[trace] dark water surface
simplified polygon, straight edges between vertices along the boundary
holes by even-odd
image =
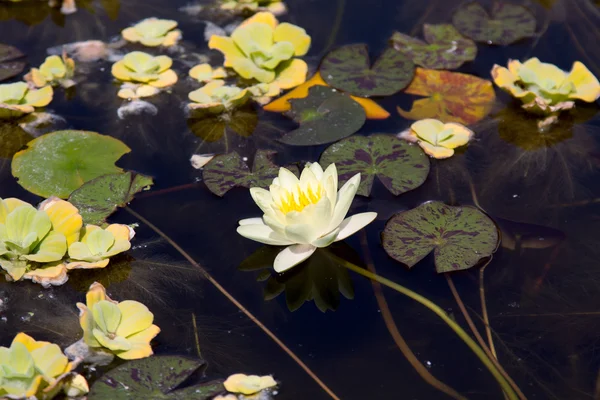
[[[138,197],[130,206],[180,245],[222,285],[293,350],[341,399],[440,399],[445,397],[421,379],[397,348],[387,328],[371,282],[350,272],[355,298],[349,301],[318,279],[289,285],[286,292],[266,302],[263,292],[282,289],[272,281],[256,281],[263,272],[239,271],[238,266],[261,246],[236,234],[237,220],[261,214],[246,189],[233,189],[221,199],[209,192],[188,160],[193,153],[236,151],[251,160],[257,148],[277,150],[279,163],[316,161],[326,145],[292,149],[273,140],[294,125],[283,116],[259,112],[259,124],[253,135],[245,139],[232,132],[219,141],[203,142],[187,126],[182,105],[194,85],[185,78],[194,61],[191,53],[209,54],[203,37],[204,23],[177,10],[188,0],[98,0],[81,3],[77,13],[66,18],[41,5],[29,13],[4,7],[0,13],[0,41],[19,47],[34,67],[43,61],[48,47],[86,39],[110,40],[128,25],[150,16],[179,20],[185,53],[173,56],[180,81],[171,95],[163,93],[149,100],[159,108],[158,114],[118,118],[116,111],[122,102],[112,81],[109,62],[92,63],[88,75],[69,98],[59,89],[48,109],[66,119],[66,126],[113,135],[133,149],[118,165],[154,177],[154,188]],[[600,121],[595,105],[578,110],[580,120],[564,122],[542,138],[522,119],[506,95],[499,93],[492,115],[473,127],[477,138],[466,151],[448,160],[432,162],[432,170],[424,186],[395,198],[376,182],[371,198],[356,197],[351,213],[373,210],[380,214],[376,221],[346,241],[352,258],[370,256],[378,273],[429,297],[466,326],[444,276],[435,274],[431,256],[410,270],[386,256],[378,238],[388,217],[430,199],[453,204],[474,204],[474,192],[480,204],[502,227],[504,242],[484,272],[487,305],[500,362],[530,399],[585,399],[598,398],[600,307]],[[131,251],[103,271],[74,271],[64,286],[45,290],[29,282],[0,284],[0,295],[7,309],[0,313],[0,343],[6,346],[19,330],[66,347],[81,337],[75,302],[84,300],[85,289],[96,279],[105,284],[112,298],[141,300],[155,313],[155,323],[162,328],[154,349],[157,354],[197,355],[192,316],[196,318],[201,354],[209,363],[208,376],[215,378],[238,372],[271,374],[283,382],[279,399],[325,399],[329,397],[281,349],[146,224],[140,223]],[[289,14],[283,18],[305,28],[314,40],[306,60],[314,71],[329,47],[354,42],[367,42],[375,55],[383,49],[394,30],[419,34],[423,23],[446,23],[458,1],[330,0],[289,0]],[[593,3],[581,0],[546,0],[526,3],[537,15],[539,36],[505,48],[480,45],[478,58],[458,70],[489,79],[492,64],[534,56],[568,70],[575,59],[583,62],[600,77],[600,13]],[[428,310],[391,290],[383,289],[386,302],[404,339],[433,375],[471,399],[503,399],[497,383],[461,340]],[[358,134],[397,133],[411,124],[396,113],[395,107],[409,108],[413,97],[402,93],[378,101],[393,115],[385,121],[368,121]],[[482,333],[478,269],[451,275],[453,281]],[[10,160],[4,158],[0,172],[0,196],[39,201],[19,187],[10,173]],[[313,289],[333,303],[340,301],[336,311],[321,312],[310,300],[293,312],[288,310],[286,294],[291,303]],[[123,209],[110,218],[115,223],[141,222]],[[507,106],[509,118],[497,117]],[[552,243],[541,247],[540,239]]]

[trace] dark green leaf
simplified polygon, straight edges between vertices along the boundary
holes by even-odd
[[[232,152],[227,154],[215,156],[203,169],[203,180],[210,191],[219,196],[222,196],[234,187],[239,186],[248,188],[253,187],[267,187],[271,184],[273,179],[278,176],[279,167],[272,162],[272,158],[276,152],[265,150],[258,150],[255,155],[252,172],[237,152]],[[298,167],[288,167],[293,173],[298,174]]]
[[[477,45],[471,40],[464,37],[450,24],[442,24],[438,25],[424,24],[423,30],[425,41],[420,40],[399,32],[395,32],[392,37],[391,41],[395,49],[401,52],[411,59],[416,64],[425,68],[434,69],[455,69],[461,66],[465,62],[474,60],[477,54]]]
[[[7,122],[0,124],[0,157],[5,158],[12,158],[16,152],[17,152],[22,148],[30,141],[34,139],[33,137],[19,126]]]
[[[291,109],[286,114],[300,124],[299,128],[288,133],[278,140],[284,143],[303,146],[329,143],[351,135],[360,129],[366,121],[366,114],[362,107],[348,96],[326,86],[314,86],[309,89],[309,95],[303,99],[290,99]]]
[[[392,95],[406,87],[412,79],[414,72],[414,64],[408,57],[392,48],[387,48],[371,68],[367,44],[351,44],[339,48],[329,53],[322,62],[320,69],[322,78],[331,86],[359,97],[384,96]]]
[[[23,61],[17,61],[15,60],[24,57],[23,53],[15,47],[3,44],[0,44],[0,82],[6,80],[15,76],[22,72],[25,67],[26,63]]]
[[[392,135],[376,134],[369,137],[356,136],[345,139],[328,147],[322,154],[319,163],[325,167],[335,162],[341,185],[357,173],[361,173],[361,182],[357,194],[364,196],[369,196],[376,175],[391,193],[398,195],[419,187],[425,180],[429,172],[430,166],[429,159],[420,148]]]
[[[153,183],[152,178],[132,172],[126,172],[101,176],[87,182],[69,195],[69,201],[77,207],[83,219],[84,223],[91,224],[100,224],[119,207],[123,207],[133,200],[135,194],[143,190],[147,190]]]
[[[248,137],[252,135],[258,123],[258,117],[254,109],[249,106],[234,110],[231,114],[227,113],[218,115],[207,116],[202,118],[191,118],[187,121],[189,129],[197,136],[207,142],[215,142],[219,140],[230,132],[232,132],[242,137]]]
[[[454,14],[452,20],[454,25],[460,33],[476,41],[491,44],[508,45],[524,38],[535,36],[536,20],[532,12],[523,6],[510,4],[499,2],[494,2],[490,14],[477,2],[473,1],[462,4]]]
[[[57,196],[61,198],[66,198],[76,189],[80,187],[86,182],[103,175],[123,172],[113,164],[123,155],[130,152],[130,148],[118,139],[88,131],[64,130],[49,133],[29,142],[26,149],[15,154],[12,161],[12,174],[26,190],[43,197]]]
[[[471,268],[483,258],[491,256],[496,250],[499,238],[496,226],[493,221],[477,208],[473,207],[455,207],[446,205],[438,201],[431,201],[423,204],[413,209],[396,214],[388,221],[382,234],[382,240],[385,251],[394,259],[405,264],[410,268],[434,250],[436,271],[441,273]]]

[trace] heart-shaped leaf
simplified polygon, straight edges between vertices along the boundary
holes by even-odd
[[[179,356],[155,356],[128,362],[109,371],[94,383],[88,395],[88,400],[99,400],[103,399],[120,400],[174,399],[206,400],[224,391],[223,383],[216,381],[200,384],[176,390],[179,386],[197,370],[206,363],[201,360],[194,360]]]
[[[244,107],[236,109],[231,113],[209,116],[202,118],[191,118],[187,120],[188,128],[197,136],[207,142],[216,142],[231,132],[242,137],[248,137],[252,135],[258,123],[258,117],[256,111],[250,107]]]
[[[462,4],[455,12],[452,19],[454,25],[460,33],[476,41],[491,44],[508,45],[524,38],[535,36],[536,20],[532,12],[525,7],[520,5],[509,4],[501,2],[494,2],[489,15],[482,5],[475,1]]]
[[[89,181],[73,192],[69,195],[69,200],[79,211],[85,224],[100,224],[119,207],[123,207],[133,200],[135,194],[147,188],[153,184],[152,178],[132,172],[121,173],[104,175]]]
[[[15,76],[22,72],[25,67],[26,63],[23,61],[15,61],[18,59],[24,57],[23,53],[15,47],[3,44],[0,44],[0,82],[6,80]]]
[[[301,125],[299,128],[288,133],[278,140],[284,143],[299,146],[318,145],[333,142],[352,135],[362,127],[366,120],[366,115],[364,110],[356,101],[332,88],[321,86],[310,87],[308,96],[301,99],[290,99],[291,109],[285,114]]]
[[[255,155],[252,171],[236,151],[227,154],[215,156],[203,169],[203,180],[210,191],[218,196],[222,196],[234,187],[238,186],[247,188],[254,187],[261,187],[265,188],[269,186],[274,178],[278,176],[279,168],[281,168],[272,162],[272,158],[276,152],[265,150],[258,150]],[[298,168],[294,166],[286,167],[297,175],[298,173]]]
[[[130,148],[118,139],[88,131],[65,130],[48,133],[29,142],[26,149],[15,154],[12,161],[12,175],[18,179],[18,183],[27,190],[42,197],[56,196],[62,198],[67,198],[72,192],[80,187],[86,182],[103,175],[123,172],[114,163],[123,155],[130,152]]]
[[[471,268],[483,258],[491,256],[497,248],[499,237],[496,226],[488,216],[475,207],[452,207],[438,201],[430,201],[410,210],[398,213],[388,220],[382,235],[383,246],[388,255],[400,262],[412,267],[434,250],[436,272],[441,273]]]
[[[399,32],[395,32],[392,37],[391,41],[395,49],[401,52],[411,59],[416,64],[425,68],[436,69],[455,69],[461,66],[465,62],[474,60],[477,54],[477,45],[471,40],[464,37],[450,24],[442,24],[438,25],[424,24],[423,30],[425,41],[415,38]]]
[[[329,53],[321,63],[320,72],[324,80],[331,86],[356,96],[364,97],[393,95],[407,86],[413,77],[414,73],[414,63],[405,55],[392,48],[386,49],[375,63],[371,66],[367,44],[351,44],[339,48]]]
[[[322,154],[319,162],[323,167],[335,162],[341,185],[357,173],[361,173],[361,181],[357,194],[364,196],[369,196],[376,175],[389,191],[395,195],[401,194],[419,187],[425,180],[429,172],[430,166],[429,159],[420,148],[392,135],[376,134],[368,137],[354,136],[343,140],[328,147]]]

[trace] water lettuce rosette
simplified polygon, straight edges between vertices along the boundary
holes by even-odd
[[[458,147],[466,145],[474,135],[472,131],[463,125],[458,123],[444,123],[436,119],[424,119],[413,123],[409,129],[399,134],[399,137],[408,141],[418,143],[425,153],[434,158],[439,159],[449,158],[454,155],[454,149]]]
[[[216,80],[206,84],[201,88],[189,93],[188,97],[192,102],[187,105],[193,116],[201,116],[205,114],[218,114],[229,111],[246,103],[251,94],[248,89],[242,89],[235,86],[227,86],[223,80]]]
[[[147,18],[130,27],[123,30],[122,35],[125,40],[135,43],[140,43],[145,46],[152,47],[163,46],[167,47],[175,45],[181,38],[181,31],[176,29],[178,24],[177,21],[154,18]]]
[[[129,90],[133,91],[135,96],[142,97],[158,93],[158,89],[174,85],[178,79],[176,73],[171,69],[172,61],[170,57],[162,55],[156,57],[143,52],[135,51],[125,55],[122,59],[113,64],[111,71],[113,76],[117,79],[123,82],[130,83],[127,87],[122,89],[118,95],[122,98],[129,98],[134,97]],[[137,93],[136,89],[148,87],[143,93]],[[131,84],[137,84],[133,88]]]
[[[53,97],[53,90],[51,86],[46,86],[39,89],[31,89],[26,82],[17,82],[8,84],[0,84],[0,119],[7,119],[19,117],[25,114],[31,113],[35,111],[35,107],[44,107],[50,103]]]
[[[29,73],[25,76],[25,80],[38,88],[39,88],[49,85],[53,86],[60,85],[66,88],[73,86],[76,83],[72,80],[75,70],[75,63],[73,59],[69,58],[65,52],[63,52],[62,57],[55,55],[47,57],[39,68],[32,68]]]

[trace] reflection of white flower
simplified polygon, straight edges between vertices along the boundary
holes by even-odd
[[[257,188],[250,188],[251,196],[264,213],[263,218],[252,218],[239,221],[238,233],[247,238],[270,245],[290,245],[279,253],[274,262],[274,269],[278,272],[286,271],[310,257],[317,248],[329,246],[331,243],[345,239],[374,220],[377,214],[373,212],[362,213],[345,218],[360,183],[360,174],[356,174],[338,191],[338,177],[335,165],[331,164],[324,172],[318,163],[306,165],[299,180],[291,171],[280,167],[279,175],[268,190]]]

